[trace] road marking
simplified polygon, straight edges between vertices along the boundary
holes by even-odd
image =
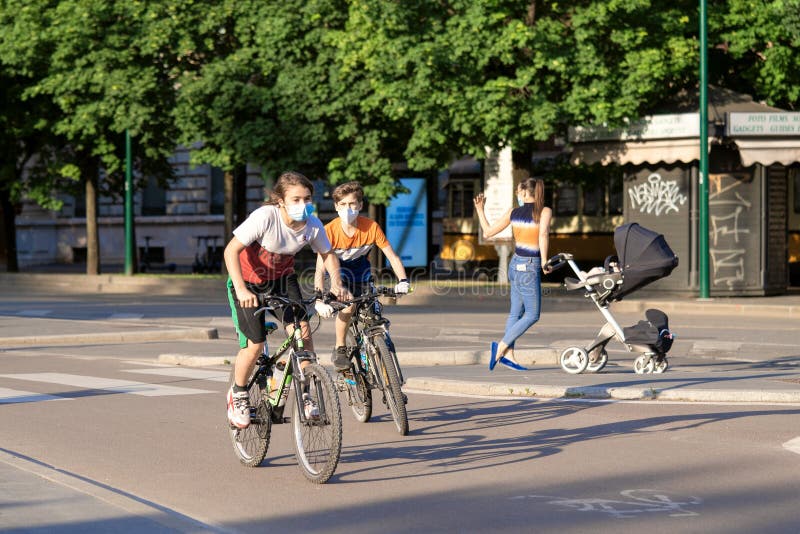
[[[159,367],[161,368],[143,369],[132,369],[126,370],[123,372],[168,376],[191,379],[219,382],[227,382],[229,379],[229,373],[226,371],[217,371],[171,367]]]
[[[5,404],[26,403],[46,401],[57,400],[72,400],[65,398],[51,395],[12,389],[0,387],[0,404]]]
[[[38,382],[53,383],[89,389],[109,391],[117,393],[128,393],[143,396],[160,396],[183,395],[207,393],[213,393],[212,391],[163,385],[88,376],[59,373],[34,373],[30,374],[2,374],[1,377]]]
[[[574,498],[544,495],[523,495],[511,497],[511,500],[519,501],[530,499],[544,500],[547,504],[561,507],[563,511],[592,512],[603,514],[619,519],[640,517],[644,514],[662,513],[672,517],[696,517],[701,514],[687,509],[688,506],[702,506],[703,500],[694,496],[675,496],[659,490],[645,489],[630,489],[619,492],[623,499],[588,498],[582,497]]]
[[[32,310],[23,310],[19,311],[16,315],[20,316],[31,317],[42,317],[50,314],[53,310],[30,309]]]
[[[128,313],[115,313],[111,315],[110,314],[109,319],[114,320],[136,320],[144,318],[144,314]]]
[[[782,444],[782,447],[793,453],[800,454],[800,437],[797,437]]]

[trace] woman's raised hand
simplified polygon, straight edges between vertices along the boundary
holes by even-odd
[[[477,209],[481,211],[483,211],[486,201],[485,195],[483,193],[479,193],[474,199],[474,204]]]

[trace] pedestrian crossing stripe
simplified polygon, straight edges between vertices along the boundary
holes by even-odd
[[[57,400],[72,400],[70,399],[51,395],[12,389],[0,387],[0,404],[7,404],[26,403],[46,401]]]
[[[126,370],[123,372],[176,377],[181,378],[219,382],[228,382],[229,378],[229,371],[220,371],[173,367],[158,367],[160,368],[140,369],[132,369]]]
[[[96,390],[100,390],[118,393],[126,393],[143,396],[163,396],[186,395],[208,393],[213,393],[213,391],[198,389],[115,379],[60,373],[31,373],[27,374],[2,374],[0,377],[27,381],[51,383]]]

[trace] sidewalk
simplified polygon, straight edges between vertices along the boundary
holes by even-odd
[[[612,349],[609,366],[599,374],[569,375],[560,369],[557,362],[562,346],[544,346],[518,352],[518,361],[532,370],[523,372],[506,370],[500,366],[492,373],[487,370],[488,351],[451,350],[449,341],[430,339],[430,350],[400,351],[398,355],[406,375],[408,390],[492,396],[528,396],[560,398],[669,400],[691,401],[800,403],[800,349],[788,350],[785,345],[771,351],[767,340],[750,343],[698,339],[681,341],[690,344],[679,356],[670,357],[670,369],[662,375],[635,375],[631,367],[635,354]],[[0,316],[0,354],[15,347],[124,343],[183,340],[184,354],[153,354],[154,359],[166,364],[193,366],[227,365],[231,358],[229,343],[208,343],[220,336],[214,318],[198,318],[194,327],[135,321],[72,320],[17,316]],[[13,293],[17,298],[40,297],[60,293],[94,295],[97,289],[123,294],[170,295],[175,294],[202,295],[215,299],[214,291],[224,295],[220,279],[175,280],[168,277],[140,277],[104,276],[89,279],[84,275],[13,275],[0,273],[0,297]],[[731,317],[731,321],[741,321],[751,317],[800,318],[800,293],[772,297],[699,300],[674,298],[631,299],[612,304],[612,310],[639,312],[654,306],[665,311]],[[507,309],[508,298],[497,285],[439,286],[419,284],[415,292],[399,301],[400,306],[431,305],[443,310],[451,306],[498,310]],[[548,287],[543,298],[543,309],[584,310],[593,305],[575,292],[568,293],[557,287]]]

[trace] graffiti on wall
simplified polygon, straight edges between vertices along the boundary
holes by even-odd
[[[679,183],[675,180],[664,180],[659,173],[652,173],[645,181],[628,189],[632,208],[637,209],[642,213],[652,214],[658,216],[672,212],[679,212],[679,207],[685,204],[688,196],[680,194]]]
[[[743,177],[730,174],[709,174],[709,223],[710,241],[709,254],[711,259],[712,273],[712,285],[726,285],[730,288],[745,281],[745,268],[746,238],[750,233],[750,229],[743,222],[745,213],[750,211],[752,204],[741,193],[742,186],[747,183]]]

